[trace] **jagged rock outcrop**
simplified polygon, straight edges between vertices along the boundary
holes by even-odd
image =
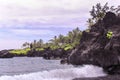
[[[120,17],[115,15],[115,14],[111,12],[107,12],[103,20],[99,20],[95,25],[93,25],[90,31],[91,32],[86,32],[84,31],[81,39],[80,42],[79,46],[74,50],[72,52],[68,59],[68,62],[75,65],[87,64],[91,64],[103,67],[105,70],[109,71],[108,66],[110,69],[110,65],[111,67],[116,67],[113,65],[117,65],[117,68],[120,64]],[[109,31],[113,32],[113,34],[111,38],[110,39],[106,36],[108,32]],[[115,68],[112,69],[114,71]],[[120,73],[119,71],[118,73]]]

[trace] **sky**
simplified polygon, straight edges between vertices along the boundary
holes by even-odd
[[[21,48],[22,44],[25,42],[30,42],[34,40],[37,40],[42,39],[46,42],[56,36],[60,34],[66,35],[68,32],[76,28],[77,27],[79,27],[80,30],[84,30],[87,29],[87,24],[86,22],[89,17],[90,17],[89,12],[91,10],[92,6],[98,3],[101,3],[103,6],[107,1],[108,3],[108,5],[118,6],[120,4],[120,0],[0,0],[0,50],[7,49],[12,49]]]

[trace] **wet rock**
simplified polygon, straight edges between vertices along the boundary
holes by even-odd
[[[64,64],[68,63],[67,60],[67,58],[63,59],[59,62],[62,64]]]

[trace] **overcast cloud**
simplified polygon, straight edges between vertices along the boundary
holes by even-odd
[[[107,2],[110,4],[108,5],[112,5],[116,6],[120,4],[120,0],[0,0],[0,46],[1,44],[0,49],[11,48],[17,48],[21,47],[21,44],[26,41],[31,41],[35,39],[44,39],[42,40],[47,41],[51,38],[56,35],[61,34],[65,35],[68,31],[78,27],[82,30],[85,30],[87,27],[86,21],[90,15],[89,14],[90,9],[91,11],[91,7],[97,3],[105,4]],[[15,45],[12,45],[13,44]],[[3,45],[5,46],[2,46]]]

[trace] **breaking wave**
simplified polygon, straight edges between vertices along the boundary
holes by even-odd
[[[75,78],[79,78],[82,77],[80,78],[87,77],[93,77],[106,76],[106,74],[104,73],[102,68],[96,66],[90,65],[85,65],[81,67],[80,67],[65,69],[58,69],[47,71],[36,72],[34,73],[25,74],[10,76],[5,75],[7,76],[2,76],[1,75],[0,80],[71,80]]]

